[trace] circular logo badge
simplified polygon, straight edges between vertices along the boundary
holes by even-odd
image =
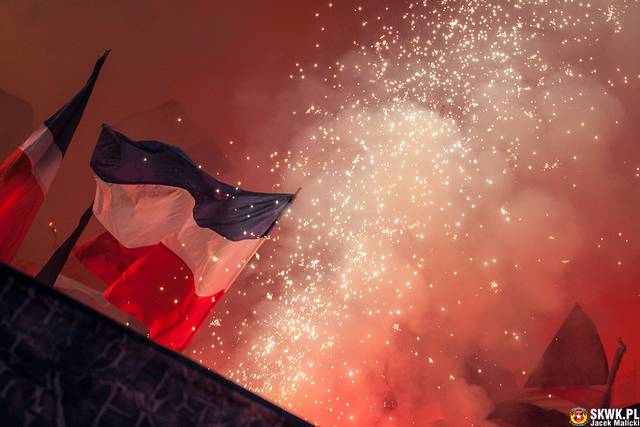
[[[586,409],[577,407],[579,408],[573,408],[569,413],[570,423],[574,426],[586,426],[588,422],[588,412]]]

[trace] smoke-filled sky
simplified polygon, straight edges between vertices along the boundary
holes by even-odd
[[[0,8],[1,89],[31,105],[34,123],[45,119],[83,83],[96,57],[106,48],[113,49],[62,169],[19,256],[27,262],[41,263],[53,246],[50,220],[64,236],[93,196],[93,184],[87,163],[100,122],[126,123],[133,137],[156,138],[180,145],[210,172],[250,189],[292,191],[303,188],[288,216],[220,305],[187,354],[195,359],[320,425],[390,426],[429,425],[442,418],[444,425],[492,425],[485,419],[495,401],[517,393],[560,323],[577,301],[594,320],[610,357],[618,335],[629,344],[620,375],[637,388],[620,390],[613,400],[620,404],[640,399],[638,384],[638,268],[640,150],[637,145],[640,77],[640,54],[636,46],[640,9],[636,1],[444,1],[280,2],[110,2],[99,5],[82,2],[4,2]],[[19,129],[17,112],[10,132],[17,140],[2,146],[8,153],[30,129]],[[173,99],[165,114],[137,115]],[[14,100],[3,111],[25,111],[25,105]],[[85,235],[94,235],[100,227],[93,223]]]

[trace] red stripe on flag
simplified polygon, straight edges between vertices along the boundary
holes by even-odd
[[[213,296],[201,297],[196,295],[192,272],[182,260],[165,246],[160,244],[130,249],[123,246],[109,233],[104,233],[99,236],[84,243],[75,249],[75,254],[85,267],[102,279],[108,286],[104,293],[107,300],[117,307],[139,320],[147,326],[151,339],[167,347],[180,351],[186,348],[199,328],[222,296],[222,291]]]
[[[32,172],[32,166],[28,157],[22,150],[16,149],[12,154],[8,156],[0,166],[0,262],[10,263],[17,252],[36,214],[44,199],[44,194]]]

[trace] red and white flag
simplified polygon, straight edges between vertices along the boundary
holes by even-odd
[[[89,79],[82,89],[65,105],[45,122],[18,148],[5,159],[0,166],[0,261],[10,263],[18,250],[59,168],[90,97],[101,68],[108,54],[108,50],[103,56],[99,58]]]
[[[104,294],[108,301],[145,324],[152,339],[174,350],[184,350],[216,304],[232,284],[263,242],[266,235],[293,198],[294,194],[264,193],[249,192],[220,182],[197,167],[186,154],[176,147],[154,141],[133,141],[105,125],[99,138],[91,163],[92,168],[96,175],[97,189],[93,207],[94,215],[108,231],[76,248],[75,253],[80,261],[109,286]]]

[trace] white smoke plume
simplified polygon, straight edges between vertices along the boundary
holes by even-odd
[[[620,154],[637,128],[627,113],[633,102],[625,91],[637,88],[638,61],[623,60],[625,67],[617,72],[614,60],[633,34],[626,33],[638,13],[636,2],[449,2],[445,1],[354,7],[354,15],[366,30],[353,51],[337,62],[297,70],[304,96],[313,99],[306,111],[313,124],[290,145],[288,153],[273,153],[273,165],[286,170],[283,181],[299,183],[304,188],[270,253],[257,262],[251,286],[262,286],[265,299],[252,307],[237,336],[225,336],[231,342],[199,355],[236,380],[322,425],[390,426],[484,425],[495,400],[515,392],[541,354],[552,331],[574,302],[593,303],[605,284],[583,281],[596,268],[611,274],[638,254],[632,247],[601,249],[603,241],[638,238],[638,228],[630,221],[638,203],[627,204],[628,190],[637,189],[634,165],[621,163]],[[212,333],[224,336],[225,313],[215,318]],[[619,292],[632,292],[624,276],[633,277],[633,269],[620,276]],[[331,32],[331,17],[321,23]]]

